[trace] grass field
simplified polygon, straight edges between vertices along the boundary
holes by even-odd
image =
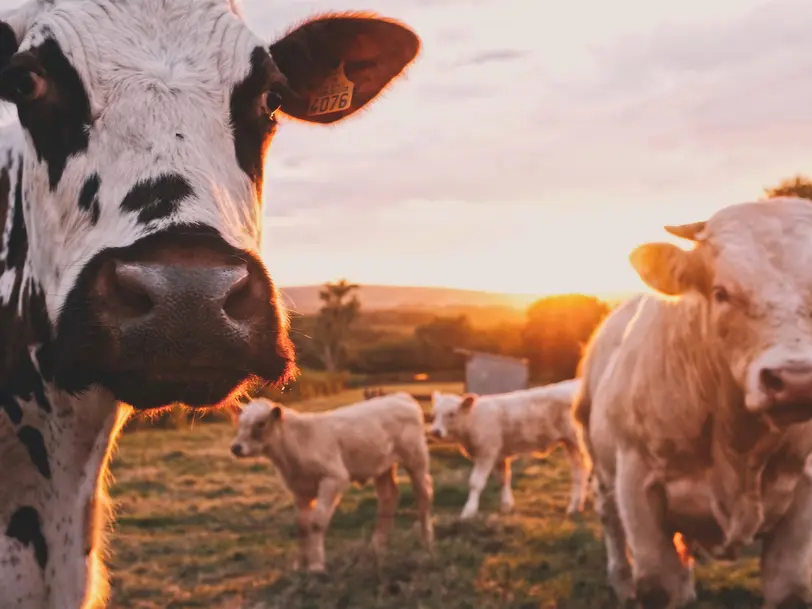
[[[289,571],[296,545],[294,512],[287,494],[266,460],[236,462],[228,452],[234,429],[224,424],[207,424],[188,430],[150,430],[124,435],[113,465],[115,481],[111,492],[118,505],[116,526],[110,541],[113,608],[142,609],[202,608],[221,609],[542,609],[607,608],[617,606],[604,581],[604,554],[599,527],[590,502],[583,516],[568,521],[564,516],[570,480],[566,458],[558,450],[545,460],[526,460],[514,464],[515,514],[497,516],[499,495],[493,480],[482,498],[482,516],[461,524],[456,518],[465,500],[470,464],[447,446],[433,446],[437,548],[433,558],[421,549],[414,526],[416,512],[409,482],[401,476],[401,507],[387,557],[377,564],[367,546],[377,509],[372,488],[351,489],[339,506],[326,540],[328,574],[316,576]],[[754,609],[761,606],[757,564],[753,558],[737,563],[698,567],[699,608],[724,607]],[[360,398],[360,390],[304,404],[307,409],[325,409]]]

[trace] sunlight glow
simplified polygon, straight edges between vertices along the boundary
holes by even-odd
[[[538,204],[520,203],[489,206],[447,201],[442,203],[418,202],[392,210],[385,216],[384,225],[360,237],[348,236],[347,245],[325,254],[315,243],[297,242],[284,257],[275,248],[274,230],[265,230],[266,259],[279,286],[300,285],[347,277],[358,283],[406,286],[449,287],[515,294],[515,306],[522,306],[540,295],[577,292],[596,295],[648,290],[627,261],[633,248],[646,241],[667,241],[687,248],[689,244],[665,232],[663,225],[705,219],[713,210],[681,205],[660,205],[646,210],[634,209],[624,213],[610,203],[600,207],[574,206],[543,206]],[[322,213],[313,222],[330,222]],[[364,249],[353,247],[353,243],[363,243]],[[376,217],[371,213],[370,222],[373,227]]]
[[[513,302],[524,303],[538,295],[575,292],[599,295],[648,290],[627,261],[632,248],[646,241],[680,242],[663,231],[663,225],[703,220],[723,205],[757,199],[766,185],[801,169],[807,155],[797,116],[807,112],[801,101],[778,113],[775,104],[803,100],[803,92],[788,96],[772,85],[773,67],[792,67],[779,43],[754,56],[739,51],[751,48],[752,31],[772,15],[768,35],[798,43],[806,38],[781,17],[795,9],[765,0],[685,0],[677,12],[669,5],[638,0],[537,2],[538,19],[516,18],[527,11],[525,0],[505,0],[501,3],[473,2],[466,6],[465,26],[460,28],[458,3],[386,3],[386,12],[414,26],[424,40],[424,51],[408,77],[361,119],[349,120],[330,132],[290,125],[281,130],[270,156],[263,253],[277,286],[316,284],[343,277],[362,284],[459,288],[511,293]],[[265,4],[247,2],[246,13],[261,20],[280,17]],[[296,17],[306,6],[285,5],[286,16]],[[739,83],[751,83],[744,98]],[[470,34],[487,30],[485,39]]]

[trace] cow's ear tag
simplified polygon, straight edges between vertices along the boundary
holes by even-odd
[[[326,78],[324,83],[316,93],[311,97],[308,109],[308,116],[317,116],[346,110],[350,108],[352,101],[354,85],[346,76],[344,70],[344,62],[342,61],[336,70]]]

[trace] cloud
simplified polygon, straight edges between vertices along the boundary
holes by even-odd
[[[812,4],[807,0],[683,0],[677,12],[670,3],[586,0],[529,3],[525,0],[376,0],[375,11],[411,25],[423,39],[423,52],[405,76],[361,114],[330,127],[283,124],[270,150],[266,188],[265,253],[287,283],[332,273],[377,272],[389,276],[419,278],[443,270],[451,284],[462,276],[473,282],[475,273],[464,265],[487,264],[488,256],[478,254],[486,245],[508,251],[500,265],[523,247],[542,260],[547,242],[579,244],[587,231],[591,244],[613,250],[620,266],[626,264],[623,252],[665,223],[697,220],[724,204],[759,196],[762,188],[796,172],[812,170]],[[242,0],[246,22],[270,43],[307,17],[320,12],[366,8],[354,0]],[[539,277],[550,271],[539,261]],[[608,231],[614,221],[623,228]]]
[[[535,201],[542,205],[562,199],[585,202],[600,199],[638,206],[667,189],[672,196],[696,197],[701,187],[713,195],[728,190],[739,197],[781,171],[798,171],[811,122],[807,118],[811,88],[812,38],[805,35],[812,23],[812,4],[795,1],[730,3],[704,21],[701,4],[687,4],[688,17],[681,22],[653,9],[626,20],[619,17],[637,3],[621,2],[611,12],[594,2],[578,2],[567,12],[541,8],[533,21],[522,17],[523,3],[518,0],[503,3],[477,2],[466,8],[466,29],[456,25],[463,18],[459,3],[390,2],[391,13],[415,27],[424,39],[424,54],[407,77],[363,115],[322,134],[321,129],[285,126],[273,148],[268,211],[336,206],[360,211],[419,198],[476,202]],[[308,159],[305,149],[314,151],[306,165],[311,182],[295,178],[274,181],[273,168],[289,154]],[[576,27],[589,12],[605,24],[604,28]]]
[[[526,50],[512,49],[494,49],[480,52],[466,58],[455,61],[452,65],[458,67],[473,65],[479,65],[496,62],[505,62],[520,59],[528,54]]]
[[[292,126],[278,141],[278,153],[304,155],[298,147],[312,147],[313,182],[270,179],[269,213],[290,208],[314,218],[329,208],[330,225],[314,223],[305,234],[312,247],[330,248],[348,234],[347,243],[371,256],[393,238],[406,213],[421,220],[410,229],[433,235],[465,225],[469,243],[482,242],[524,203],[556,211],[537,230],[541,236],[571,229],[573,241],[579,236],[569,218],[614,212],[620,221],[657,231],[662,224],[700,219],[722,205],[759,196],[763,187],[797,171],[811,170],[812,119],[812,5],[804,0],[747,0],[683,3],[678,19],[661,4],[624,0],[609,4],[581,0],[560,11],[541,3],[530,20],[520,0],[501,3],[477,2],[464,9],[460,3],[388,2],[396,15],[414,27],[424,39],[424,54],[405,82],[398,83],[367,115],[315,138]],[[632,226],[625,233],[629,248],[646,236]],[[376,226],[383,239],[357,232],[357,226]],[[464,242],[446,246],[449,253],[466,246]],[[278,244],[282,252],[289,251],[283,237]],[[474,221],[478,214],[489,219],[484,224]],[[415,208],[414,200],[430,202]]]

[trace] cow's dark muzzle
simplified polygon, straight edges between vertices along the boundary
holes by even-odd
[[[121,400],[143,410],[179,402],[192,406],[206,406],[219,403],[252,378],[274,383],[285,381],[293,371],[293,352],[271,282],[261,263],[251,254],[233,249],[217,236],[185,232],[154,235],[120,250],[105,250],[88,265],[68,298],[58,327],[55,362],[58,383],[75,392],[95,383],[107,387]]]

